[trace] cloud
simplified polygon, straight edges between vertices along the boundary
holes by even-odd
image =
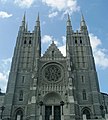
[[[0,73],[0,81],[5,80],[6,79],[6,75],[3,75],[3,73]]]
[[[54,17],[58,15],[58,14],[57,10],[56,12],[53,12],[48,15],[49,19],[50,18]]]
[[[43,45],[45,43],[50,43],[52,41],[53,37],[49,35],[45,35],[42,37],[42,41]]]
[[[90,36],[90,40],[92,48],[95,49],[100,45],[102,44],[100,39],[96,36],[91,33],[88,35]]]
[[[6,58],[8,59],[3,59],[2,62],[6,65],[10,63],[11,63],[12,59],[13,58]]]
[[[108,68],[108,54],[106,49],[102,48],[101,49],[102,44],[100,39],[96,36],[94,34],[90,33],[89,36],[90,36],[90,40],[93,51],[93,53],[96,65],[104,69],[107,68]]]
[[[1,88],[4,93],[6,90],[7,83],[9,74],[11,62],[11,58],[7,58],[7,59],[0,60],[0,88]]]
[[[0,72],[0,87],[3,92],[7,91],[6,90],[6,88],[8,77],[6,75]]]
[[[62,45],[61,45],[58,47],[61,52],[63,55],[64,56],[66,56],[66,37],[64,36],[62,36]]]
[[[23,8],[30,8],[31,6],[34,2],[34,0],[15,0],[14,3],[20,7]]]
[[[8,0],[0,0],[4,5],[7,1]]]
[[[63,55],[64,56],[66,56],[66,45],[64,45],[59,47],[58,47],[61,52]]]
[[[0,18],[8,18],[12,16],[12,14],[10,14],[4,11],[0,11]]]
[[[57,41],[58,40],[53,37],[54,36],[48,35],[44,35],[41,40],[42,42],[42,57],[45,51],[46,51],[48,47],[52,42],[53,40],[54,42],[57,46],[61,44]]]
[[[54,10],[60,11],[58,12],[63,12],[63,14],[67,14],[68,13],[72,14],[72,13],[80,10],[80,8],[77,4],[77,0],[42,0],[43,3],[48,6],[52,8],[52,12]]]
[[[53,40],[56,45],[60,44],[59,43],[53,36],[48,35],[44,35],[42,38],[42,44],[51,44],[51,43]]]

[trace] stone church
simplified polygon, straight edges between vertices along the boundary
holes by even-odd
[[[88,120],[89,119],[98,118],[96,119],[102,118],[102,115],[104,115],[104,108],[102,105],[101,94],[100,92],[98,80],[94,59],[90,42],[89,34],[87,28],[83,15],[81,16],[80,29],[74,32],[72,28],[70,16],[68,15],[66,26],[66,57],[62,54],[53,41],[44,54],[41,57],[41,32],[40,19],[38,14],[35,26],[33,32],[28,31],[25,14],[21,25],[19,29],[15,48],[10,72],[9,77],[4,103],[5,108],[3,112],[3,120],[62,120],[82,120],[84,114]]]

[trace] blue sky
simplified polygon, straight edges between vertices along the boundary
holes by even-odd
[[[33,31],[35,25],[38,12],[39,12],[40,16],[41,25],[42,37],[42,55],[53,39],[57,45],[64,55],[65,55],[65,43],[66,27],[67,13],[69,13],[71,17],[72,25],[74,31],[78,30],[80,26],[81,12],[81,10],[85,18],[86,24],[87,24],[90,38],[94,56],[99,80],[100,87],[100,91],[108,93],[108,12],[107,14],[108,9],[107,4],[108,6],[108,0],[0,0],[0,88],[2,88],[2,91],[5,92],[10,68],[11,60],[13,53],[16,41],[16,39],[19,27],[21,24],[21,22],[24,12],[26,12],[26,20],[28,24],[28,30]]]

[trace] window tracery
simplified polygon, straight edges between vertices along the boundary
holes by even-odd
[[[45,69],[45,73],[43,74],[45,74],[45,78],[49,81],[58,81],[61,77],[61,70],[58,66],[54,65],[49,65],[51,66],[47,66]]]

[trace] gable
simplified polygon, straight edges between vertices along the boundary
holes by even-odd
[[[53,58],[51,59],[56,58],[64,58],[64,57],[60,50],[59,50],[53,40],[52,43],[43,55],[43,58]]]

